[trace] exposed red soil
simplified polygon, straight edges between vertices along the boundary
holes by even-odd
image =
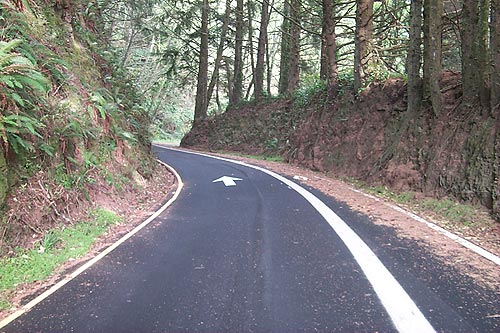
[[[376,185],[385,185],[396,191],[415,191],[427,196],[448,197],[464,202],[482,205],[487,208],[500,220],[500,153],[500,133],[497,129],[498,119],[484,114],[479,107],[462,104],[461,98],[460,74],[445,71],[441,78],[443,109],[437,116],[424,100],[422,110],[416,114],[409,114],[406,110],[406,83],[400,79],[390,79],[384,82],[373,84],[357,96],[348,91],[333,97],[322,91],[309,97],[307,103],[298,104],[296,100],[279,99],[255,105],[249,104],[229,110],[225,113],[195,126],[182,142],[183,146],[202,148],[208,150],[228,150],[256,154],[280,154],[290,163],[305,166],[313,170],[332,172],[341,177],[352,177]]]

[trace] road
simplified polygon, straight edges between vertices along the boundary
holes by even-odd
[[[398,238],[394,230],[372,224],[368,217],[352,211],[348,207],[311,189],[304,189],[288,179],[244,165],[184,152],[154,147],[157,156],[180,172],[185,188],[172,206],[141,231],[26,313],[3,328],[1,332],[156,332],[179,331],[282,332],[309,331],[364,332],[500,332],[499,317],[500,301],[486,289],[448,266],[444,266],[418,243]]]

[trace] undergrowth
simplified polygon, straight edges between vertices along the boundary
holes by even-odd
[[[121,63],[118,52],[102,40],[105,36],[96,32],[85,23],[91,20],[93,2],[80,2],[76,7],[78,18],[68,21],[44,1],[21,1],[0,0],[0,105],[2,109],[0,116],[0,212],[8,210],[9,197],[36,175],[43,173],[49,189],[60,185],[69,190],[74,190],[88,198],[87,188],[96,180],[91,176],[97,172],[106,178],[110,186],[120,189],[137,172],[147,179],[152,174],[152,158],[146,154],[151,140],[150,127],[152,114],[131,82]],[[11,242],[8,248],[25,245],[16,243],[17,235],[9,235],[10,228],[1,227],[0,244]],[[5,223],[23,222],[21,217]],[[43,227],[36,234],[41,235],[48,227]],[[68,207],[57,207],[56,210],[64,211]],[[27,234],[34,232],[25,228]]]
[[[114,213],[100,208],[98,208],[90,212],[87,220],[68,227],[52,229],[47,232],[44,237],[33,249],[27,250],[19,249],[15,256],[8,258],[0,259],[0,311],[11,306],[6,296],[10,291],[23,284],[43,280],[52,274],[57,268],[61,264],[68,260],[80,258],[86,254],[98,237],[104,233],[110,226],[121,222],[122,218],[118,216]]]
[[[228,155],[241,157],[245,158],[249,158],[257,160],[267,161],[274,162],[280,162],[280,163],[284,162],[284,160],[281,156],[269,155],[257,155],[245,154],[234,152],[218,151],[218,153],[222,154],[226,154]]]
[[[446,224],[453,224],[459,227],[469,228],[478,225],[482,225],[486,217],[480,212],[478,208],[472,205],[459,203],[446,198],[442,199],[432,198],[420,198],[413,192],[394,192],[384,186],[369,186],[360,181],[349,179],[348,182],[372,195],[390,200],[398,204],[420,213],[430,214],[438,220],[442,221]]]

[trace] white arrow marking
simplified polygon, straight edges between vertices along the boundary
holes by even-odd
[[[236,181],[242,181],[242,179],[240,178],[225,176],[222,177],[212,181],[214,182],[213,183],[219,182],[223,182],[226,187],[235,186],[236,186],[235,180]]]
[[[198,153],[172,149],[184,153],[207,157],[248,167],[261,171],[273,177],[294,190],[308,201],[324,218],[331,226],[347,247],[356,260],[375,291],[381,302],[387,311],[398,331],[402,333],[408,333],[412,332],[419,333],[425,332],[432,333],[436,332],[432,326],[427,320],[414,302],[390,272],[367,245],[346,223],[325,204],[311,193],[305,189],[291,181],[273,172],[257,166],[250,165],[246,163],[232,160],[225,158]],[[219,179],[216,181],[223,181]]]

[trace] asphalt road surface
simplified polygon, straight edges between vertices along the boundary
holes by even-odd
[[[450,267],[443,265],[416,242],[400,239],[391,228],[374,225],[366,216],[353,212],[347,207],[311,189],[303,189],[290,180],[243,165],[184,152],[154,147],[157,156],[180,172],[185,188],[171,207],[145,228],[35,307],[3,328],[1,332],[177,332],[181,331],[278,332],[314,331],[341,332],[499,332],[500,299]]]

